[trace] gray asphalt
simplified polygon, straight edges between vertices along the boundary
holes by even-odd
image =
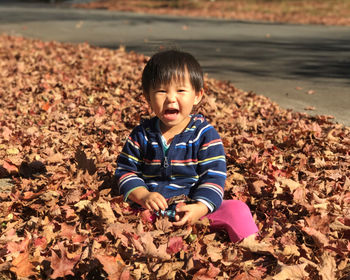
[[[330,27],[314,25],[296,25],[195,18],[127,13],[98,10],[74,9],[63,5],[6,3],[0,1],[0,33],[36,38],[47,41],[52,40],[75,43],[84,42],[100,47],[117,48],[122,45],[131,50],[149,55],[158,50],[160,46],[181,48],[194,54],[210,77],[222,80],[229,80],[237,87],[247,91],[252,91],[268,97],[283,107],[314,115],[331,115],[335,117],[335,121],[350,126],[350,27]],[[309,106],[315,107],[315,111],[304,111]]]

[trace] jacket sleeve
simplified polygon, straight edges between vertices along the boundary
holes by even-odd
[[[198,157],[198,166],[197,168],[199,177],[199,181],[196,188],[192,194],[192,198],[198,201],[201,201],[206,204],[211,212],[212,212],[219,208],[223,199],[226,176],[226,159],[222,141],[218,133],[215,128],[208,124],[206,127],[202,128],[200,138],[201,139],[197,153]]]
[[[135,189],[140,187],[144,187],[148,189],[147,185],[142,178],[142,173],[141,171],[143,163],[142,146],[145,146],[146,138],[143,129],[138,125],[132,132],[128,138],[118,158],[117,163],[117,168],[115,174],[117,181],[120,194],[124,196],[124,200],[126,201],[130,193]]]

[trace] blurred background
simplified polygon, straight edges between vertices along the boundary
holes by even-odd
[[[0,0],[0,3],[22,2],[31,3],[37,2],[55,4],[71,4],[79,7],[118,10],[173,14],[235,19],[256,20],[279,22],[342,25],[350,25],[350,0]]]

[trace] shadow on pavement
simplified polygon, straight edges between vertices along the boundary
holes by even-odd
[[[232,39],[228,41],[206,40],[169,40],[165,39],[157,44],[151,44],[139,45],[128,44],[126,49],[145,54],[150,55],[158,50],[160,45],[167,47],[177,47],[193,53],[201,62],[205,71],[212,73],[219,73],[223,71],[234,72],[241,74],[247,74],[251,76],[268,77],[272,76],[276,78],[289,79],[322,79],[326,80],[330,78],[334,79],[342,79],[350,84],[350,55],[345,59],[336,59],[340,53],[350,54],[350,53],[350,38],[341,40],[330,40],[326,42],[308,41],[309,42],[301,41],[297,44],[293,44],[286,42],[243,41]],[[120,47],[115,45],[103,45],[99,46],[114,49]],[[216,48],[220,45],[220,49]],[[232,63],[234,61],[239,63]]]

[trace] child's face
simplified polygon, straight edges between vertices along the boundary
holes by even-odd
[[[161,126],[162,132],[168,131],[170,129],[180,133],[188,125],[192,108],[200,102],[203,95],[203,88],[198,92],[195,91],[190,82],[188,72],[186,71],[183,81],[174,79],[167,85],[160,85],[155,88],[151,88],[149,95],[149,102],[152,109],[161,122]]]

